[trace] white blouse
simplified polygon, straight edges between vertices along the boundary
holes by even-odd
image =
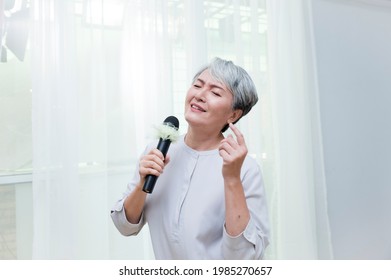
[[[137,170],[124,195],[114,206],[111,212],[111,216],[116,227],[122,234],[128,236],[137,234],[146,222],[149,226],[154,252],[156,259],[261,259],[269,242],[269,223],[266,200],[261,171],[255,160],[247,155],[241,170],[241,178],[250,215],[250,220],[245,230],[239,236],[230,236],[225,229],[225,208],[224,185],[222,174],[222,160],[217,149],[209,151],[196,151],[186,145],[183,136],[177,142],[172,144],[168,152],[170,156],[170,161],[157,181],[153,193],[147,196],[142,216],[138,224],[132,224],[127,221],[123,205],[125,199],[139,181],[139,174]],[[147,147],[146,152],[156,147],[156,143]]]

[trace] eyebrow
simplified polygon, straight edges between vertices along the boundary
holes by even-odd
[[[225,89],[224,89],[220,86],[214,83],[210,83],[211,87],[217,88],[222,90],[225,91]],[[195,81],[199,81],[204,84],[206,83],[206,82],[200,78],[196,78],[198,79]]]

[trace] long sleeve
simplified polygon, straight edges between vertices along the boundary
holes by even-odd
[[[115,203],[115,204],[111,211],[111,217],[115,226],[121,234],[126,236],[137,235],[140,231],[144,225],[145,223],[144,215],[142,215],[138,224],[133,224],[128,221],[126,217],[124,206],[124,200],[125,200],[127,196],[125,196],[125,197]]]
[[[137,235],[143,227],[145,223],[144,215],[142,215],[138,224],[132,224],[127,220],[125,211],[124,206],[124,202],[127,197],[135,187],[137,182],[139,181],[138,167],[137,167],[132,181],[128,184],[127,189],[122,198],[115,203],[111,210],[111,217],[115,226],[121,234],[126,236]]]
[[[146,222],[148,225],[156,259],[261,259],[269,242],[269,224],[265,193],[260,168],[254,159],[247,157],[242,165],[241,179],[248,208],[250,212],[250,219],[244,231],[236,237],[229,236],[224,228],[225,220],[224,182],[221,174],[222,162],[218,150],[204,151],[196,151],[185,145],[183,137],[169,148],[170,161],[157,181],[153,194],[149,194],[146,199],[141,219],[138,224],[132,224],[127,221],[123,204],[125,199],[133,189],[139,180],[138,169],[122,198],[118,200],[112,209],[111,216],[116,227],[124,236],[136,235],[142,228]]]
[[[233,237],[228,234],[224,228],[222,247],[222,252],[224,259],[262,259],[266,248],[269,243],[269,221],[266,200],[261,171],[255,161],[251,158],[247,158],[246,163],[243,169],[242,182],[245,193],[247,205],[250,212],[250,218],[246,228],[240,235]]]

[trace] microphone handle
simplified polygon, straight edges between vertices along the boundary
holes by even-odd
[[[158,177],[150,174],[146,176],[145,182],[143,187],[143,191],[147,193],[152,193]],[[168,139],[162,140],[164,139],[160,138],[157,148],[157,149],[161,151],[164,157],[165,158],[169,148],[171,141]]]

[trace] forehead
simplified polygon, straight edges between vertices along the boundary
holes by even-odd
[[[203,82],[211,85],[212,86],[220,87],[221,88],[225,90],[227,90],[227,89],[226,85],[217,79],[211,74],[209,69],[205,69],[198,77],[197,80],[201,80]]]

